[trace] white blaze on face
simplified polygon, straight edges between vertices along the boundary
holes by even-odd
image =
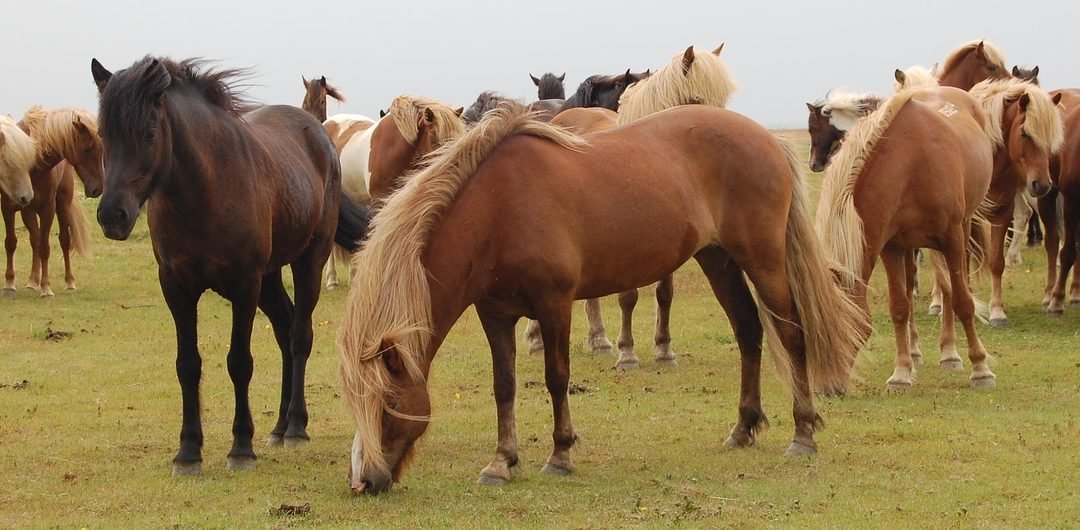
[[[356,486],[360,484],[363,474],[362,449],[361,436],[358,429],[355,433],[351,451],[351,469],[350,478],[351,486]]]

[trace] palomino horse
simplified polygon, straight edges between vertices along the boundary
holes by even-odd
[[[633,73],[628,69],[624,74],[610,75],[594,75],[587,78],[578,86],[574,94],[566,99],[559,112],[576,107],[600,107],[615,111],[619,111],[619,101],[624,91],[631,85],[652,75],[649,70],[641,73]]]
[[[30,176],[30,172],[36,160],[36,148],[34,140],[21,129],[10,116],[0,115],[0,190],[5,201],[10,201],[16,208],[22,208],[30,204],[34,193]]]
[[[880,108],[856,124],[826,170],[817,218],[817,229],[849,293],[869,315],[867,284],[879,255],[888,274],[890,306],[897,346],[896,367],[887,384],[890,389],[904,389],[912,386],[917,355],[917,333],[911,322],[911,297],[916,268],[914,249],[927,247],[943,253],[950,281],[941,286],[951,293],[951,302],[944,305],[941,364],[948,369],[963,368],[955,349],[953,329],[953,310],[965,328],[972,365],[971,382],[974,387],[994,387],[995,377],[987,364],[987,353],[977,335],[974,320],[974,306],[967,284],[967,244],[973,218],[989,187],[993,166],[993,147],[985,128],[991,128],[974,98],[963,91],[945,87],[903,90],[884,102]]]
[[[552,73],[545,73],[539,79],[531,74],[530,78],[538,90],[538,100],[566,100],[564,85],[565,73],[557,76]]]
[[[107,238],[124,241],[130,234],[145,202],[162,291],[175,323],[177,336],[176,368],[183,396],[183,421],[173,474],[200,473],[203,441],[199,388],[202,364],[196,328],[198,302],[205,290],[214,290],[232,302],[232,332],[227,362],[235,398],[232,447],[227,457],[230,470],[254,467],[254,424],[248,400],[248,388],[253,370],[250,336],[257,306],[268,316],[283,357],[282,386],[278,420],[269,437],[269,443],[297,446],[309,441],[304,393],[305,368],[312,344],[312,313],[320,295],[320,274],[334,241],[354,249],[366,230],[367,212],[341,195],[338,156],[318,121],[302,110],[288,106],[266,106],[244,113],[251,108],[228,83],[242,72],[205,70],[197,60],[180,62],[147,56],[114,75],[93,59],[92,73],[99,90],[101,131],[105,143],[106,187],[96,215]],[[281,268],[290,264],[295,288],[295,306],[284,289]]]
[[[340,102],[345,102],[346,98],[337,88],[329,84],[324,75],[310,81],[301,76],[306,91],[301,108],[311,114],[323,124],[335,145],[335,149],[341,157],[344,148],[350,141],[372,125],[373,121],[364,116],[343,114],[335,115],[333,121],[327,121],[327,97],[332,98]],[[353,162],[352,158],[359,158],[354,153],[359,150],[354,147],[350,152],[349,165],[342,159],[342,188],[353,201],[366,205],[369,201],[366,188],[366,149],[362,155],[362,162]],[[325,267],[325,285],[327,289],[336,289],[339,284],[337,276],[336,263],[339,259],[347,262],[348,257],[341,246],[336,245]],[[346,174],[350,182],[346,185]],[[356,165],[363,165],[358,171]]]
[[[455,109],[431,99],[400,96],[393,100],[385,116],[373,130],[371,141],[369,193],[374,201],[384,200],[399,187],[404,176],[410,171],[416,168],[422,158],[444,144],[454,141],[464,133],[465,126],[462,120],[462,108]]]
[[[1054,97],[1060,98],[1066,109],[1064,119],[1065,130],[1063,147],[1054,163],[1057,182],[1062,203],[1062,214],[1060,222],[1064,229],[1064,243],[1060,255],[1060,269],[1049,271],[1047,284],[1045,306],[1048,313],[1056,315],[1063,314],[1065,307],[1065,288],[1069,273],[1076,264],[1077,257],[1078,231],[1080,231],[1080,89],[1054,90]],[[1051,255],[1051,249],[1057,254],[1058,243],[1057,228],[1048,223],[1045,233],[1045,242],[1049,260],[1057,257]],[[1080,283],[1075,272],[1069,302],[1070,306],[1076,307],[1080,298]],[[1056,218],[1056,216],[1044,215],[1044,219]],[[1040,203],[1040,211],[1045,211],[1044,205]],[[1058,263],[1056,259],[1047,265]],[[1051,203],[1048,208],[1055,208]]]
[[[74,195],[74,178],[62,162],[66,160],[82,178],[87,197],[99,197],[102,190],[102,143],[97,131],[97,123],[93,116],[81,109],[46,109],[35,105],[28,110],[18,125],[35,141],[37,149],[35,164],[30,174],[34,189],[34,197],[30,204],[22,209],[21,216],[31,238],[32,264],[28,287],[38,291],[42,297],[53,296],[48,268],[51,251],[50,239],[54,217],[59,219],[60,240],[64,258],[66,287],[70,290],[76,289],[70,261],[70,251],[74,242],[76,252],[85,253],[88,246],[88,234],[80,205]],[[10,293],[16,289],[13,259],[17,244],[14,219],[15,207],[5,200],[1,206],[7,231],[5,242],[7,258],[4,289]]]
[[[498,109],[457,141],[445,146],[384,205],[362,250],[353,257],[359,272],[350,292],[339,338],[344,396],[356,423],[349,478],[354,492],[385,492],[401,475],[429,421],[430,401],[426,383],[434,357],[451,327],[469,306],[475,306],[492,350],[499,441],[494,459],[481,473],[481,484],[504,484],[519,464],[515,422],[515,322],[523,316],[539,319],[545,343],[545,375],[554,413],[553,450],[543,471],[563,475],[573,470],[569,452],[576,439],[568,402],[570,317],[573,300],[621,292],[662,279],[692,257],[699,262],[735,331],[743,362],[739,420],[727,444],[749,446],[766,419],[760,403],[759,373],[763,331],[794,397],[795,435],[788,454],[814,453],[813,431],[822,425],[813,403],[812,388],[844,388],[853,361],[870,325],[834,282],[811,226],[808,200],[796,155],[763,127],[738,114],[710,106],[689,106],[669,110],[582,140],[559,128],[532,120],[522,109]]]

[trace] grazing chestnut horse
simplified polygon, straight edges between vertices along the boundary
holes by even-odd
[[[811,170],[817,172],[823,171],[845,135],[855,124],[860,119],[877,109],[883,99],[870,93],[854,93],[838,90],[832,90],[823,98],[813,103],[806,104],[809,111],[808,130],[810,137],[810,146],[809,165]]]
[[[538,91],[538,100],[566,100],[564,85],[565,73],[557,76],[552,73],[545,73],[539,79],[530,73],[530,78],[537,87]]]
[[[608,295],[660,280],[691,258],[697,259],[735,330],[743,361],[739,418],[727,444],[748,447],[764,423],[759,382],[763,331],[794,397],[795,435],[788,454],[814,453],[813,431],[822,424],[813,404],[812,388],[844,388],[855,355],[870,325],[836,285],[811,227],[808,201],[795,153],[762,127],[739,114],[708,106],[685,106],[589,137],[588,143],[556,127],[532,120],[521,108],[500,109],[435,154],[429,164],[388,199],[374,222],[371,235],[354,260],[359,272],[351,288],[339,337],[343,394],[357,424],[349,477],[354,491],[380,493],[399,480],[419,438],[427,428],[431,406],[426,383],[438,346],[464,311],[474,304],[492,349],[499,440],[494,460],[481,472],[481,484],[504,484],[519,464],[515,422],[515,322],[522,316],[539,319],[545,343],[545,376],[554,411],[553,450],[543,471],[562,475],[574,470],[569,451],[576,439],[568,403],[570,314],[573,300]]]
[[[441,146],[455,140],[465,132],[465,126],[462,120],[462,108],[455,109],[431,99],[399,96],[393,100],[385,116],[373,129],[371,141],[369,192],[374,201],[384,200],[400,186],[404,176],[410,171],[416,168],[422,158]]]
[[[198,301],[206,290],[214,290],[232,302],[232,331],[227,363],[234,390],[233,444],[226,461],[232,470],[254,467],[254,424],[248,400],[248,388],[253,370],[250,336],[257,306],[267,315],[282,353],[282,390],[277,423],[270,432],[269,443],[297,446],[310,440],[306,430],[308,415],[304,395],[305,368],[312,344],[312,313],[320,295],[320,273],[334,242],[355,248],[366,229],[366,212],[341,195],[338,157],[321,124],[306,112],[292,106],[266,106],[253,110],[228,84],[242,71],[206,69],[195,59],[181,62],[147,56],[113,75],[94,59],[91,70],[99,90],[101,131],[105,144],[106,186],[96,215],[105,235],[114,241],[127,239],[145,202],[161,288],[175,323],[177,336],[176,370],[183,396],[183,423],[173,473],[177,475],[201,473],[203,435],[199,391],[202,363],[196,330]],[[284,289],[281,268],[290,264],[295,288],[295,306]]]
[[[332,140],[339,155],[352,138],[359,135],[374,123],[367,117],[353,115],[334,115],[334,121],[328,121],[326,109],[328,96],[340,102],[345,102],[346,98],[337,88],[329,84],[324,76],[309,81],[302,76],[305,89],[305,95],[301,107],[323,123]],[[346,164],[346,160],[342,160],[342,187],[346,194],[355,202],[366,205],[369,201],[366,188],[366,151],[365,149],[362,162]],[[335,245],[325,269],[325,285],[327,289],[334,289],[339,286],[336,264],[338,260],[347,261],[348,257],[341,246]],[[354,169],[358,165],[364,166],[359,170]],[[346,184],[346,174],[348,174],[349,184]],[[350,153],[355,152],[355,147]]]
[[[0,115],[0,190],[5,201],[10,201],[16,208],[22,208],[30,204],[34,192],[29,173],[36,160],[36,146],[34,140],[18,127],[16,123],[10,116]]]
[[[574,94],[565,100],[559,112],[576,107],[601,107],[615,111],[619,111],[619,100],[626,88],[651,75],[649,69],[642,73],[631,73],[629,69],[623,74],[611,75],[594,75],[589,77],[578,86]]]
[[[88,233],[80,206],[74,195],[74,176],[64,161],[72,166],[83,181],[87,197],[99,197],[102,190],[102,145],[95,118],[83,109],[44,109],[38,105],[27,110],[19,125],[34,141],[37,149],[35,163],[30,172],[34,193],[32,202],[21,210],[21,216],[31,238],[32,264],[28,287],[39,292],[42,297],[53,296],[48,268],[51,251],[50,239],[54,217],[58,218],[61,246],[65,263],[65,279],[68,290],[76,289],[69,259],[73,242],[76,251],[85,254],[88,248]],[[0,203],[7,231],[5,245],[7,260],[4,290],[11,294],[16,288],[13,256],[17,246],[14,221],[15,207],[10,201]]]
[[[921,358],[917,348],[917,332],[911,321],[911,297],[916,268],[914,249],[926,247],[942,252],[950,281],[943,283],[947,301],[943,317],[941,365],[949,370],[963,367],[956,350],[952,311],[964,325],[972,364],[971,382],[974,387],[994,387],[995,377],[987,364],[987,352],[978,338],[974,322],[974,305],[967,284],[967,244],[973,220],[989,186],[993,168],[993,147],[987,129],[992,129],[976,101],[965,91],[942,87],[904,90],[889,98],[874,112],[856,124],[826,170],[817,217],[817,229],[848,291],[869,316],[867,285],[879,255],[888,275],[890,306],[897,346],[896,367],[886,386],[897,391],[908,388],[914,383],[915,362]]]

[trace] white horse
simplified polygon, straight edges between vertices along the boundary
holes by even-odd
[[[324,126],[340,157],[342,185],[343,192],[351,199],[359,204],[368,205],[371,201],[369,192],[370,174],[368,163],[372,134],[378,121],[359,114],[338,114],[330,117],[324,122]],[[342,248],[335,246],[333,254],[327,264],[325,274],[325,284],[328,289],[334,289],[339,285],[335,263],[339,259],[347,260],[347,256]]]

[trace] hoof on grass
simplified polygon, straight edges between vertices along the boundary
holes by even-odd
[[[567,476],[571,474],[572,470],[556,466],[550,463],[546,463],[541,470],[541,473],[554,475],[561,476]]]
[[[942,313],[942,308],[940,304],[932,304],[928,310],[928,314],[932,316],[938,316]]]
[[[887,391],[900,393],[901,392],[905,392],[911,389],[913,385],[911,381],[897,380],[889,379],[886,384]]]
[[[2,296],[7,297],[14,297],[18,294],[17,293],[16,289],[8,287],[7,287],[2,290]]]
[[[231,471],[245,471],[254,469],[256,466],[256,458],[251,456],[229,456],[227,459],[226,468]]]
[[[990,326],[996,329],[1006,329],[1011,327],[1010,321],[1006,318],[997,318],[993,319],[990,319]]]
[[[310,438],[306,436],[286,436],[283,441],[286,448],[293,449],[302,447],[306,445],[310,442]]]
[[[615,366],[616,370],[620,371],[635,370],[639,368],[639,362],[637,358],[632,358],[630,359],[619,359]]]
[[[943,370],[952,372],[963,371],[964,367],[962,360],[958,358],[948,358],[944,359],[941,359],[939,363],[939,367]]]
[[[971,387],[974,389],[984,390],[988,390],[996,388],[996,377],[992,375],[971,379]]]
[[[656,364],[662,367],[673,368],[677,367],[677,360],[673,357],[671,358],[659,358],[655,359]]]
[[[785,452],[785,456],[790,457],[799,457],[815,455],[817,451],[815,447],[808,446],[799,442],[793,442]]]
[[[284,443],[284,439],[282,435],[278,434],[270,434],[266,441],[266,446],[282,446]]]
[[[725,440],[724,445],[731,448],[746,448],[752,446],[754,442],[753,438],[748,437],[742,440],[742,437],[732,434]]]
[[[481,474],[476,483],[479,485],[488,486],[503,486],[509,483],[509,479],[504,477],[489,475]]]
[[[201,462],[177,463],[174,462],[172,473],[172,477],[193,476],[200,476],[202,473]]]

